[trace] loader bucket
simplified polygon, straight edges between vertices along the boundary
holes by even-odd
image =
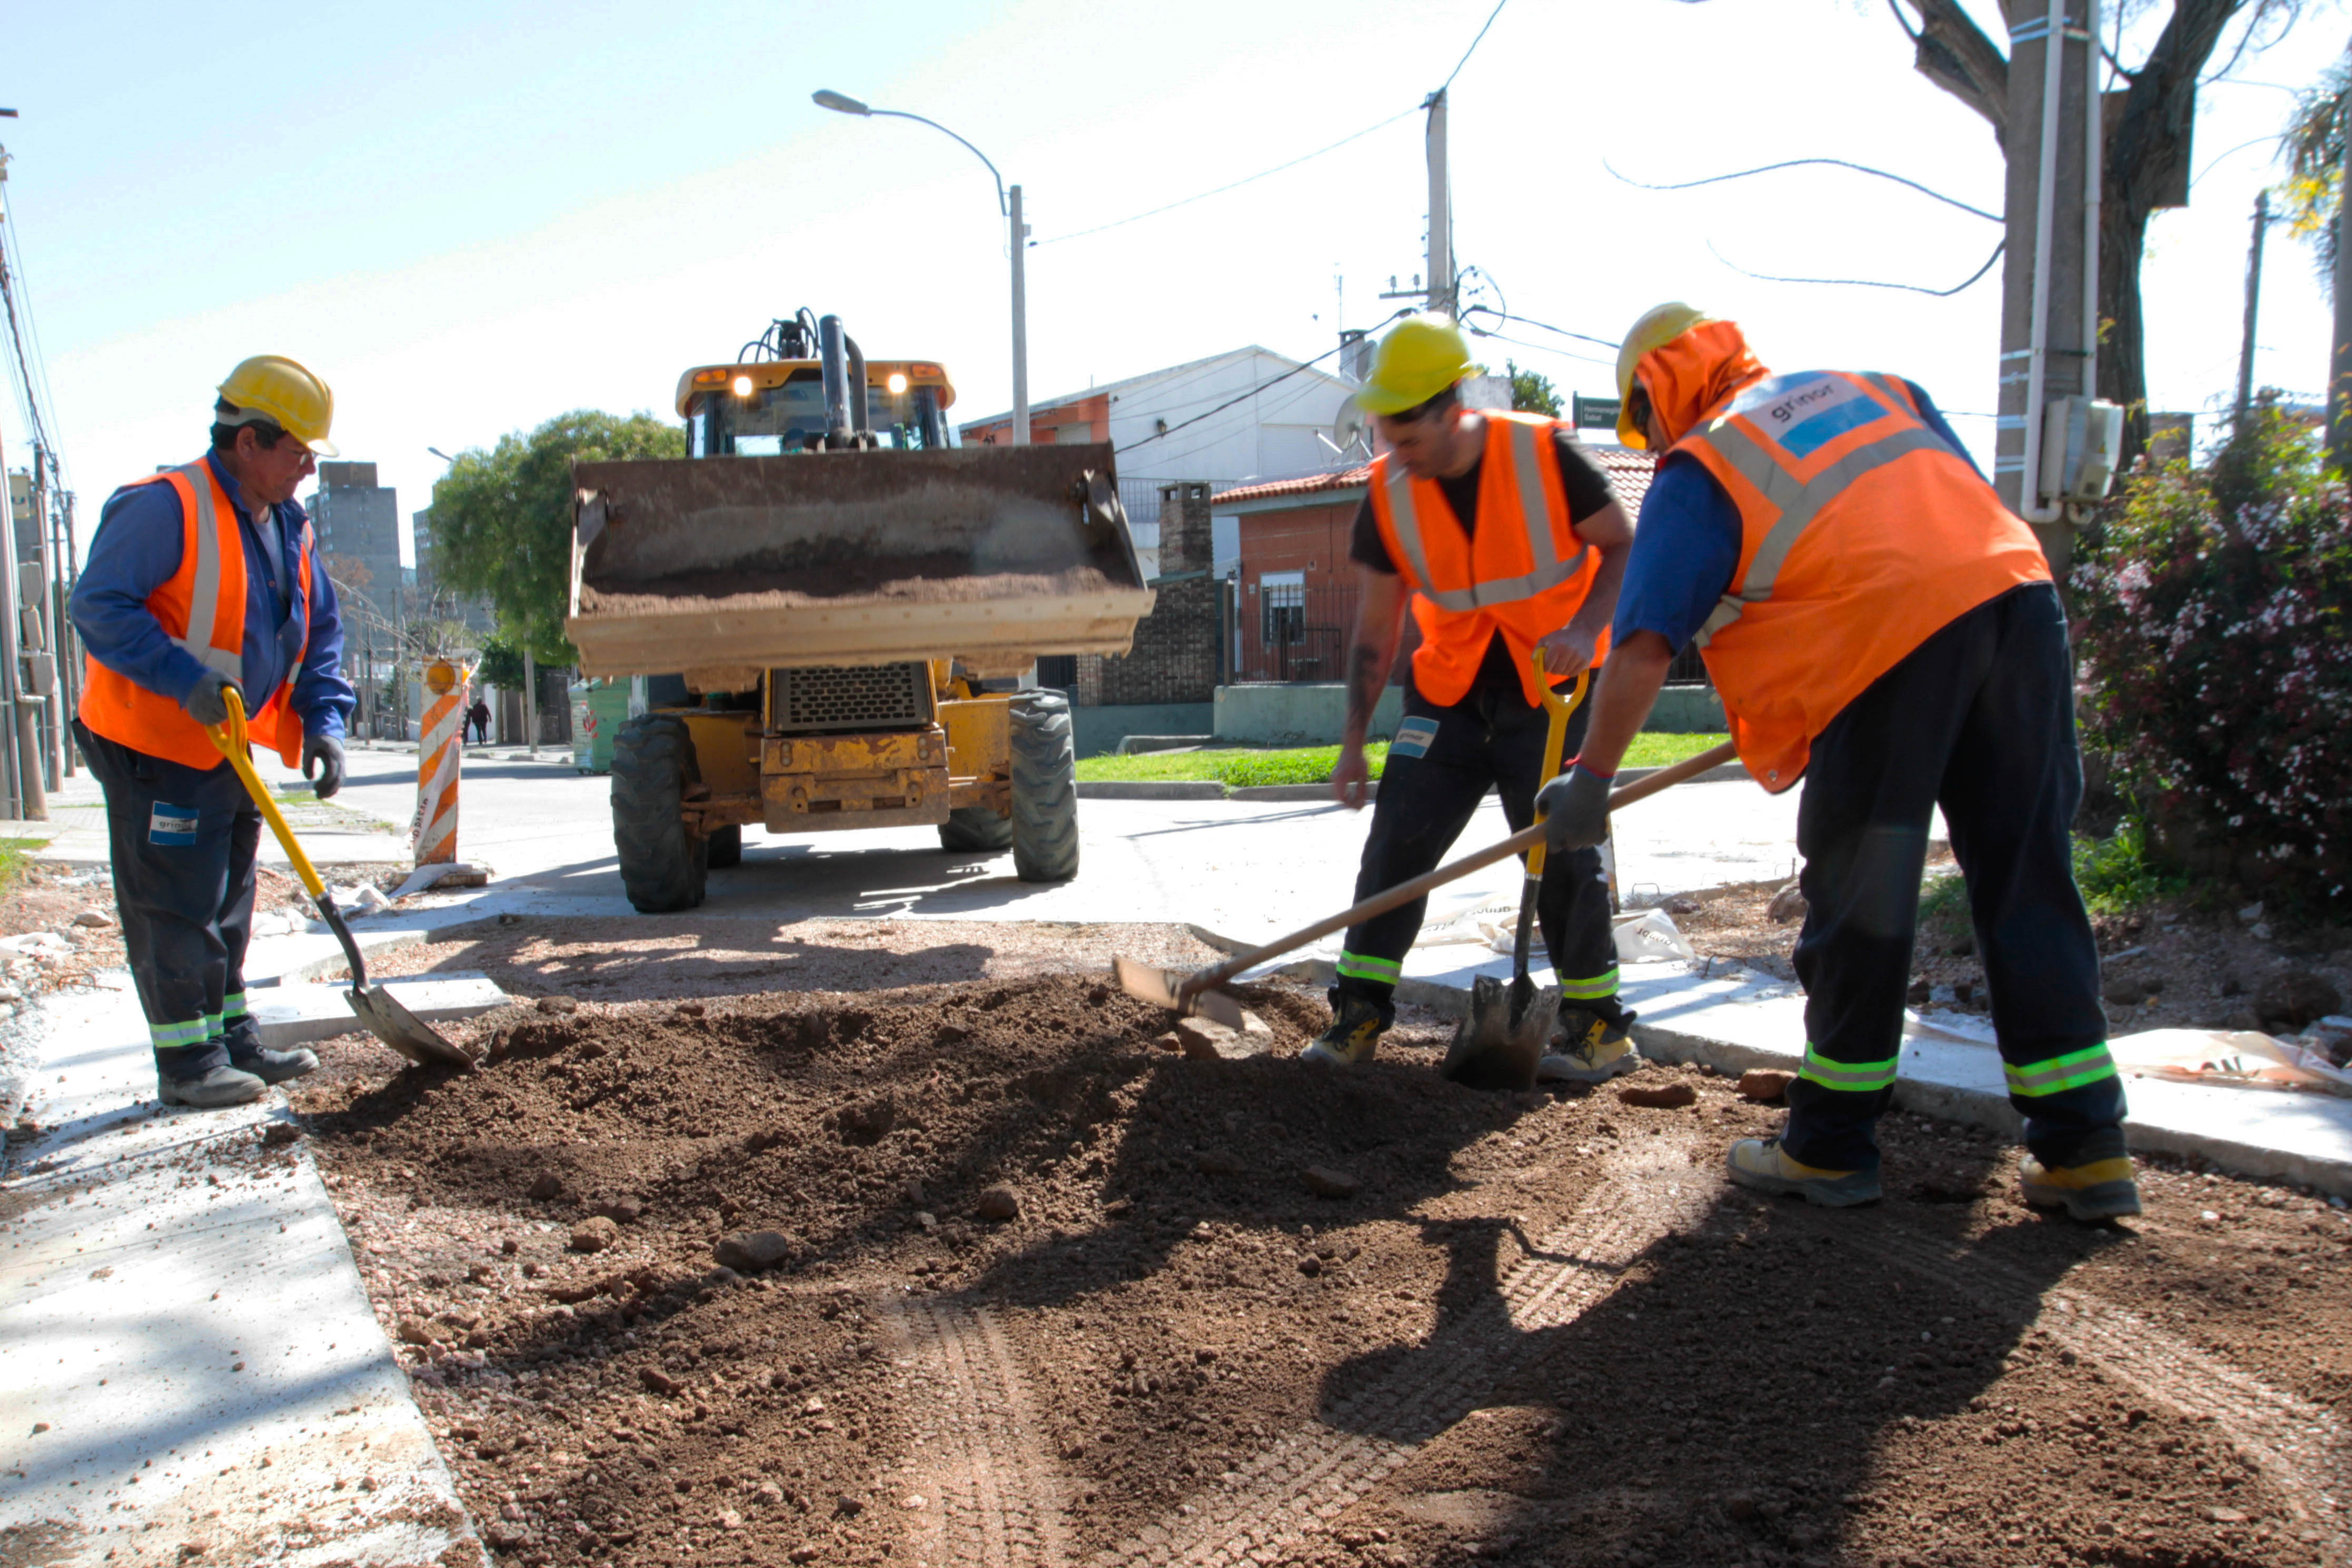
[[[1017,669],[1039,655],[1128,652],[1137,621],[1151,608],[1116,489],[1108,444],[911,451],[846,451],[766,457],[575,464],[575,536],[570,636],[590,677],[666,673],[719,662],[772,667],[891,663],[954,655],[996,669]]]

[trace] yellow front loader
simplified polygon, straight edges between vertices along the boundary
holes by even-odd
[[[835,318],[803,314],[760,340],[764,357],[687,371],[677,391],[690,450],[685,460],[576,463],[572,589],[568,630],[587,676],[648,677],[649,710],[624,725],[613,752],[612,798],[618,867],[633,905],[649,913],[699,906],[709,869],[740,862],[746,826],[777,833],[934,826],[944,847],[963,853],[1011,851],[1021,879],[1050,882],[1076,876],[1078,849],[1071,720],[1062,696],[1026,685],[1040,654],[1125,653],[1154,595],[1143,586],[1107,445],[952,447],[944,416],[954,394],[940,366],[918,361],[866,362]]]

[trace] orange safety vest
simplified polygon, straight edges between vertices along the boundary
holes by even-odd
[[[1530,666],[1530,652],[1541,638],[1565,627],[1580,610],[1599,572],[1599,553],[1576,536],[1550,441],[1562,422],[1530,415],[1487,411],[1475,536],[1464,529],[1435,479],[1415,479],[1388,453],[1373,459],[1369,492],[1376,522],[1400,575],[1415,593],[1413,609],[1423,637],[1412,661],[1414,685],[1432,701],[1451,705],[1467,694],[1495,634],[1502,634],[1529,705],[1543,700]],[[1596,667],[1608,648],[1605,628],[1595,647]]]
[[[1808,371],[1769,377],[1741,390],[1674,447],[1703,462],[1740,511],[1743,544],[1731,585],[1695,638],[1724,703],[1742,763],[1763,787],[1777,794],[1795,784],[1807,765],[1811,740],[1874,681],[1960,615],[2017,586],[2052,577],[2038,541],[1969,465],[1925,423],[1906,384],[1895,376]]]
[[[205,458],[132,483],[169,483],[179,496],[184,521],[180,567],[145,602],[169,638],[209,668],[241,682],[247,581],[241,520]],[[84,684],[77,713],[89,731],[131,749],[203,771],[225,761],[199,724],[173,700],[148,689],[86,653]],[[249,721],[249,732],[273,745],[289,767],[300,766],[303,728],[289,700],[299,663]],[[303,625],[302,647],[307,647],[312,575],[312,537],[307,523],[299,544],[297,609]]]

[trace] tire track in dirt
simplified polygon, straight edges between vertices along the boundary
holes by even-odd
[[[2305,1528],[2317,1531],[2329,1562],[2352,1564],[2352,1521],[2346,1510],[2352,1452],[2344,1421],[2336,1412],[2280,1389],[2136,1314],[2077,1288],[2040,1284],[2020,1269],[1973,1253],[1958,1257],[1921,1237],[1853,1236],[1855,1243],[2014,1322],[2041,1329],[2074,1353],[2095,1359],[2118,1377],[2189,1416],[2210,1420],[2280,1489]]]
[[[987,1568],[1053,1568],[1066,1562],[1058,1469],[1043,1442],[1013,1350],[989,1308],[968,1309],[942,1298],[893,1298],[885,1308],[917,1357],[916,1380],[936,1394],[921,1425],[929,1461],[919,1489],[925,1498],[922,1521],[914,1531],[921,1561]]]
[[[1091,1557],[1092,1568],[1119,1568],[1128,1563],[1249,1566],[1266,1548],[1292,1543],[1322,1528],[1475,1408],[1486,1396],[1545,1352],[1532,1335],[1566,1325],[1612,1293],[1627,1267],[1669,1231],[1694,1221],[1713,1203],[1718,1182],[1688,1165],[1684,1151],[1670,1148],[1612,1173],[1538,1240],[1534,1253],[1507,1273],[1494,1296],[1439,1329],[1398,1373],[1331,1401],[1326,1415],[1285,1432],[1267,1447],[1157,1521]]]

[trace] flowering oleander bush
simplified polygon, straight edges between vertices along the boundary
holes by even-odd
[[[2074,583],[2087,689],[2082,710],[2086,745],[2110,756],[2117,784],[2136,801],[2163,854],[2199,877],[2222,877],[2313,913],[2352,910],[2352,504],[2341,477],[2324,473],[2313,437],[2265,399],[2251,410],[2229,442],[2202,469],[2179,461],[2137,476],[2080,540]]]

